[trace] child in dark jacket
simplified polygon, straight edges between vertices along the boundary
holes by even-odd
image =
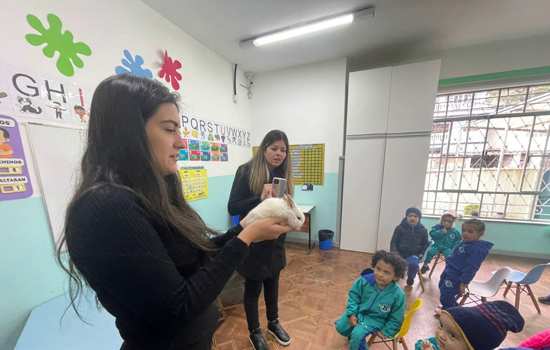
[[[456,216],[454,213],[449,211],[444,213],[441,217],[440,223],[433,226],[429,234],[433,242],[425,255],[423,265],[421,269],[421,273],[426,273],[429,269],[429,263],[436,254],[441,254],[446,258],[450,256],[455,247],[461,242],[461,236],[458,230],[456,230],[453,226]]]
[[[440,278],[439,286],[440,292],[440,300],[443,310],[458,305],[456,300],[458,296],[463,294],[467,286],[474,277],[493,245],[492,243],[479,239],[485,233],[485,226],[483,222],[477,219],[471,219],[464,222],[462,226],[462,242],[456,247],[451,255],[446,259],[446,266]]]
[[[428,245],[428,234],[426,229],[421,223],[421,211],[413,207],[407,209],[405,217],[395,229],[392,237],[390,250],[397,253],[407,261],[408,268],[407,271],[406,291],[410,291],[414,282],[414,278],[418,272],[420,259],[424,253]]]
[[[373,269],[366,269],[354,283],[350,290],[346,310],[342,316],[335,322],[336,330],[342,335],[349,338],[349,350],[366,349],[365,336],[380,331],[385,337],[393,337],[399,330],[403,321],[405,309],[405,296],[402,290],[396,282],[403,277],[406,267],[406,262],[396,254],[381,250],[376,252],[372,259]]]

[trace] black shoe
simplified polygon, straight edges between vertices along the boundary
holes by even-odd
[[[550,294],[549,296],[541,297],[538,298],[538,301],[541,303],[545,304],[550,305]]]
[[[269,350],[269,347],[267,341],[263,335],[261,330],[262,329],[258,328],[252,331],[251,331],[249,335],[249,339],[255,350]]]
[[[423,265],[421,268],[420,272],[422,273],[420,274],[425,274],[430,269],[428,265]]]
[[[291,338],[281,325],[278,320],[274,320],[276,321],[269,321],[268,324],[268,331],[275,339],[278,343],[284,346],[288,346],[291,342]]]

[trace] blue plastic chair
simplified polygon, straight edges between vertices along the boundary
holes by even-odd
[[[520,298],[521,294],[525,293],[529,295],[539,314],[541,314],[541,311],[537,301],[529,285],[536,283],[540,278],[545,268],[550,266],[550,262],[545,264],[540,264],[533,267],[530,271],[526,273],[516,270],[512,270],[505,281],[506,285],[507,285],[503,295],[505,298],[514,283],[516,285],[515,298],[515,306],[519,312]]]

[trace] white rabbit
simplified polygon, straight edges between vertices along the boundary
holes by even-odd
[[[263,200],[260,204],[250,211],[241,222],[246,225],[263,218],[279,218],[287,221],[289,226],[293,229],[296,230],[300,229],[304,223],[305,217],[303,213],[295,204],[293,200],[290,196],[286,195],[282,198],[274,198],[274,197]]]

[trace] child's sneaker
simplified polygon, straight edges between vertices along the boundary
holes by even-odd
[[[428,265],[426,264],[427,265],[423,265],[420,270],[421,274],[425,274],[430,269]]]

